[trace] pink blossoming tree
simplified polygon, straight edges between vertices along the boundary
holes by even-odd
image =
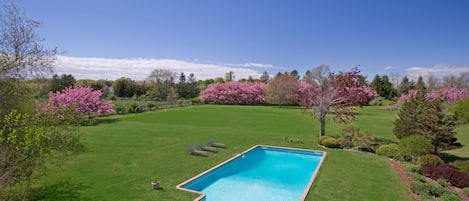
[[[48,101],[41,102],[37,101],[36,103],[37,107],[36,112],[42,115],[56,115],[61,118],[67,118],[69,114],[75,116],[84,115],[90,118],[101,115],[111,114],[115,113],[112,102],[103,102],[100,98],[103,92],[99,91],[95,91],[89,87],[81,86],[74,86],[55,93],[49,91],[49,97]]]
[[[438,90],[433,90],[429,93],[426,95],[426,99],[433,100],[446,101],[452,103],[465,99],[469,97],[469,89],[453,87],[445,87],[447,88],[436,89]]]
[[[242,105],[251,104],[262,104],[266,102],[264,92],[266,88],[266,83],[235,82],[229,82],[227,83],[216,83],[204,90],[200,93],[200,97],[211,103],[224,104],[238,104]]]

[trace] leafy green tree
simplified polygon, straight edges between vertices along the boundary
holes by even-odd
[[[44,169],[45,160],[58,155],[66,154],[77,151],[81,145],[76,124],[69,120],[61,120],[53,116],[43,116],[39,117],[33,112],[34,106],[34,101],[31,97],[30,85],[25,81],[26,78],[41,77],[52,72],[56,59],[56,49],[48,50],[41,45],[42,39],[34,32],[40,23],[30,19],[17,7],[13,4],[1,4],[0,29],[0,200],[25,200],[35,177]]]
[[[426,112],[424,107],[422,107],[424,100],[419,98],[413,97],[410,101],[404,102],[402,106],[399,111],[398,116],[394,123],[394,125],[393,132],[398,139],[401,139],[410,136],[415,135],[415,130],[417,126],[417,120],[419,115]]]
[[[162,100],[166,100],[169,96],[177,98],[177,97],[174,80],[176,76],[177,75],[173,72],[169,70],[163,69],[154,69],[150,74],[147,79],[148,83],[149,81],[150,88],[147,94],[148,94],[152,97],[157,98]]]
[[[130,78],[121,77],[113,82],[114,94],[118,97],[132,97],[135,93],[135,81]]]
[[[271,80],[267,86],[266,92],[266,98],[268,103],[275,104],[280,105],[278,106],[285,105],[297,104],[297,99],[298,83],[295,77],[287,74],[279,74],[272,80]]]
[[[235,81],[235,76],[233,71],[230,71],[226,73],[225,76],[225,81],[228,82]]]
[[[431,141],[427,138],[423,136],[417,135],[413,135],[404,138],[400,140],[399,145],[400,154],[406,159],[411,161],[416,162],[419,156],[422,156],[428,154],[432,152],[432,146]]]
[[[397,90],[393,87],[391,82],[390,81],[388,76],[387,75],[383,75],[382,77],[378,75],[376,75],[373,80],[370,84],[371,87],[377,92],[379,96],[383,97],[389,100],[397,96]]]
[[[75,78],[70,74],[63,74],[59,77],[56,73],[52,78],[50,84],[50,91],[55,92],[64,90],[65,88],[74,86],[76,82]]]

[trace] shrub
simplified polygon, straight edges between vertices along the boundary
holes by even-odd
[[[439,156],[432,154],[427,154],[427,155],[420,156],[418,160],[419,164],[423,165],[424,164],[431,164],[436,166],[439,165],[444,164],[444,162]]]
[[[326,136],[320,136],[317,141],[317,142],[319,145],[323,145],[323,141],[326,139],[330,138],[332,137]]]
[[[417,135],[413,135],[408,137],[407,137],[400,140],[399,145],[400,152],[403,157],[407,160],[409,160],[415,162],[419,156],[425,155],[431,153],[432,151],[432,145],[430,140],[422,136]]]
[[[353,146],[352,142],[342,137],[343,138],[338,138],[337,140],[340,145],[340,148],[351,148]]]
[[[394,101],[388,100],[383,97],[378,97],[376,98],[372,100],[371,100],[369,104],[372,106],[387,106],[394,105],[395,103]]]
[[[193,97],[195,98],[191,98],[190,101],[192,104],[201,104],[203,102],[201,98],[197,97]]]
[[[464,172],[469,173],[469,161],[467,161],[457,160],[453,162],[452,165],[456,167],[461,171]]]
[[[442,195],[445,191],[445,189],[444,188],[440,186],[436,186],[432,184],[428,183],[418,182],[412,182],[410,185],[410,187],[411,191],[419,195],[426,195],[435,196],[437,197]]]
[[[340,148],[340,144],[338,140],[334,138],[326,138],[328,139],[324,139],[322,142],[322,145],[329,148]]]
[[[371,133],[367,132],[361,133],[363,132],[359,132],[353,137],[352,142],[354,146],[358,146],[364,148],[368,151],[372,151],[371,146],[374,140],[374,136]]]
[[[152,102],[148,102],[147,104],[147,108],[151,111],[156,105]]]
[[[382,155],[391,158],[399,158],[400,155],[399,146],[398,144],[386,144],[379,146],[376,152],[378,155]]]
[[[440,179],[445,179],[450,183],[455,186],[460,188],[469,187],[469,174],[459,171],[456,167],[447,164],[436,166],[429,164],[424,164],[426,165],[422,165],[420,171],[422,174],[435,180]]]
[[[444,201],[460,201],[460,199],[458,195],[454,193],[449,192],[445,192],[441,195],[441,199]]]
[[[108,97],[110,101],[111,100],[113,101],[117,100],[117,98],[114,94],[110,94]]]

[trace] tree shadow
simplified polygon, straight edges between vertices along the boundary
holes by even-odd
[[[469,158],[465,157],[461,157],[453,154],[447,153],[439,153],[440,157],[446,162],[444,163],[451,163],[457,160],[468,161],[469,161]]]
[[[111,124],[119,121],[119,119],[109,118],[98,118],[100,119],[95,119],[91,121],[87,122],[85,122],[81,125],[84,126],[96,126],[102,124]]]
[[[87,201],[92,199],[83,197],[80,192],[81,191],[90,187],[80,183],[75,183],[68,180],[67,181],[63,181],[55,183],[51,185],[47,185],[37,188],[33,189],[29,196],[29,200],[40,200],[44,201],[49,200],[58,200],[81,201]]]

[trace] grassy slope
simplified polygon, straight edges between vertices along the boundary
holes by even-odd
[[[83,127],[84,136],[88,144],[89,149],[86,153],[73,157],[62,165],[62,170],[52,167],[42,185],[33,198],[37,200],[60,200],[64,198],[71,200],[193,200],[196,195],[175,189],[176,185],[256,144],[264,144],[297,147],[312,149],[321,149],[316,144],[318,126],[316,120],[297,109],[289,109],[274,107],[236,106],[226,106],[204,105],[204,106],[170,109],[133,115],[115,116],[103,119],[99,125],[90,127]],[[361,153],[338,150],[324,149],[329,153],[310,192],[307,200],[412,200],[386,158]],[[379,116],[373,108],[364,108],[356,123],[364,131],[372,130],[379,131],[381,137],[390,138],[389,129],[381,128],[378,124],[388,125],[387,118],[388,113]],[[205,142],[208,138],[226,143],[230,147],[206,158],[193,156],[185,153],[184,144],[192,145],[196,142]],[[301,138],[305,139],[305,145],[292,144],[281,141],[283,136]],[[343,125],[328,123],[327,130],[329,135],[338,135]],[[163,189],[158,191],[152,190],[150,184],[155,178],[162,181]],[[383,119],[378,123],[365,123],[374,119]],[[377,115],[370,119],[367,115]]]

